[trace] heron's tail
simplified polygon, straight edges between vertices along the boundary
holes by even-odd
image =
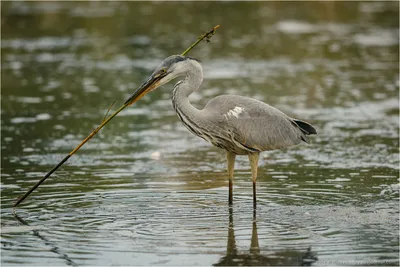
[[[308,143],[309,143],[309,141],[307,137],[304,135],[310,135],[317,134],[317,132],[315,128],[313,126],[306,122],[300,120],[294,119],[293,120],[294,122],[299,128],[303,133],[304,134],[301,139],[305,142]]]
[[[306,122],[300,120],[294,119],[294,121],[304,134],[308,135],[317,134],[317,132],[315,128],[313,126]]]

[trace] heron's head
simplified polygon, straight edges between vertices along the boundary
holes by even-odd
[[[192,60],[198,62],[196,59],[189,57],[178,55],[174,55],[167,58],[163,61],[160,64],[154,71],[151,75],[134,93],[125,103],[133,104],[141,98],[148,93],[165,84],[177,77],[184,75],[188,70],[188,64],[193,64]]]

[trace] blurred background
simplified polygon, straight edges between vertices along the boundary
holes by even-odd
[[[398,265],[399,135],[399,2],[280,2],[1,2],[1,246],[2,265],[38,264],[43,265],[180,265],[247,264],[270,265],[311,264],[350,265],[357,264]],[[167,85],[148,95],[116,117],[21,205],[18,218],[11,215],[12,203],[66,155],[102,121],[110,105],[115,101],[114,110],[122,104],[164,58],[172,54],[180,54],[202,34],[218,24],[222,25],[210,42],[200,44],[189,53],[202,61],[205,76],[202,88],[190,97],[199,109],[211,98],[221,94],[238,94],[258,99],[278,108],[291,116],[311,122],[320,134],[311,139],[313,144],[261,154],[258,187],[257,226],[253,225],[251,177],[247,156],[237,158],[233,211],[228,209],[225,153],[186,131],[172,109],[171,96],[173,85]],[[249,251],[250,241],[259,249]]]

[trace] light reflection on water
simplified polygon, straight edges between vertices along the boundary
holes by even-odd
[[[218,94],[239,94],[257,98],[277,107],[291,115],[312,122],[319,132],[310,145],[265,153],[259,162],[257,219],[253,218],[250,172],[246,156],[237,158],[234,187],[234,206],[230,210],[227,204],[227,182],[224,153],[188,133],[174,114],[170,99],[171,86],[158,90],[118,116],[23,203],[15,218],[11,212],[11,203],[56,164],[96,126],[100,123],[109,105],[116,99],[119,104],[132,92],[164,57],[181,52],[203,30],[196,21],[204,21],[203,12],[193,14],[194,20],[166,22],[164,17],[194,8],[207,10],[208,3],[163,4],[153,3],[6,3],[6,17],[2,22],[2,98],[1,259],[2,265],[206,265],[231,264],[286,265],[290,264],[335,265],[398,265],[399,134],[398,15],[398,3],[300,3],[293,9],[294,3],[214,3],[204,28],[208,30],[210,22],[223,25],[210,44],[197,47],[192,54],[203,61],[205,79],[202,88],[191,97],[198,108]],[[245,14],[249,20],[247,25],[234,19]],[[137,23],[136,17],[145,20],[151,16],[152,24]],[[41,23],[30,23],[30,16]]]
[[[240,188],[236,188],[235,205],[233,209],[234,227],[230,229],[226,201],[226,192],[220,190],[194,191],[172,190],[168,192],[156,186],[148,190],[114,189],[98,190],[92,193],[68,195],[57,192],[49,192],[46,199],[42,197],[35,197],[35,204],[29,203],[25,210],[18,213],[29,222],[35,222],[42,226],[8,230],[5,226],[3,233],[4,249],[13,248],[22,259],[32,255],[32,249],[51,249],[53,253],[46,257],[62,260],[61,253],[78,262],[93,265],[109,263],[127,265],[132,264],[131,260],[148,264],[188,264],[209,265],[219,263],[222,259],[221,255],[230,254],[226,247],[227,242],[232,242],[228,233],[234,229],[237,251],[242,261],[248,253],[252,232],[252,217],[251,198]],[[396,263],[396,250],[391,244],[394,238],[387,230],[397,226],[395,207],[382,203],[361,207],[332,204],[309,205],[298,197],[295,205],[279,205],[275,200],[265,202],[263,193],[257,213],[257,224],[260,254],[264,257],[258,259],[267,264],[267,259],[281,260],[283,265],[295,259],[300,260],[310,247],[319,261],[330,260],[333,253],[336,259],[360,260],[364,261],[369,254],[385,252],[386,257],[392,261],[381,260],[381,264]],[[33,232],[38,232],[50,241],[44,242],[14,236]],[[366,232],[375,239],[359,239],[359,231],[365,232],[364,225],[374,226]],[[370,241],[381,243],[378,249],[371,246]],[[35,248],[30,248],[31,241],[35,243]]]
[[[122,167],[115,171],[121,175],[110,175],[111,169],[98,169],[88,173],[65,171],[69,176],[68,183],[60,183],[55,179],[42,187],[24,206],[18,213],[29,224],[28,228],[9,219],[3,219],[2,233],[4,262],[11,262],[14,257],[25,259],[24,263],[34,263],[32,252],[38,249],[53,251],[46,256],[52,263],[72,260],[77,264],[113,264],[130,265],[132,260],[149,264],[186,264],[211,265],[223,261],[221,256],[230,253],[226,247],[229,237],[228,207],[226,203],[227,183],[225,174],[202,172],[202,176],[191,173],[174,175],[158,174],[135,174],[124,172]],[[233,217],[237,253],[231,256],[239,263],[250,259],[264,264],[281,262],[285,265],[296,260],[300,261],[304,255],[311,258],[317,257],[319,262],[341,259],[366,261],[373,255],[385,254],[385,258],[376,262],[384,265],[397,263],[396,238],[391,231],[398,226],[397,201],[385,201],[376,194],[365,196],[361,192],[372,189],[360,188],[361,184],[353,173],[352,179],[338,179],[318,181],[318,177],[307,177],[308,170],[299,169],[292,172],[285,179],[273,177],[284,172],[270,171],[272,177],[262,177],[258,184],[258,195],[257,222],[260,256],[249,253],[252,229],[251,183],[248,178],[250,174],[248,170],[239,170],[235,179]],[[49,241],[33,240],[27,233],[39,233]],[[19,254],[6,254],[8,247]],[[336,188],[333,184],[342,184],[343,188]],[[10,208],[5,208],[4,213],[11,213]],[[92,178],[83,181],[82,175]],[[360,239],[360,231],[366,237]],[[378,242],[380,247],[370,246]],[[308,248],[313,252],[309,256]]]

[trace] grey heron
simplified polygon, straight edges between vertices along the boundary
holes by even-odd
[[[183,76],[183,78],[175,84],[172,94],[173,107],[180,119],[190,132],[202,138],[215,146],[226,150],[229,185],[228,202],[232,205],[233,195],[232,191],[233,183],[234,167],[236,155],[248,155],[250,163],[253,183],[253,205],[256,206],[256,184],[259,156],[260,152],[284,148],[296,145],[303,141],[308,143],[307,135],[317,134],[315,128],[306,122],[292,118],[275,108],[263,102],[251,98],[235,95],[220,95],[210,100],[203,109],[198,109],[190,103],[189,96],[199,88],[203,80],[203,73],[200,61],[194,58],[180,55],[173,55],[163,60],[150,76],[133,94],[126,102],[132,104],[148,93],[178,77]]]

